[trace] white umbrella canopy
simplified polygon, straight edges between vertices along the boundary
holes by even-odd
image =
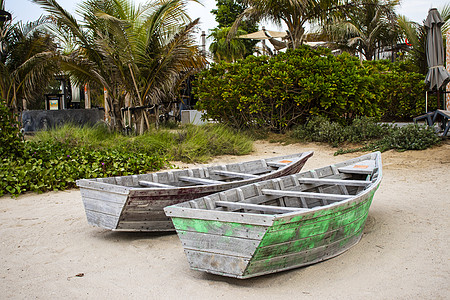
[[[426,28],[427,32],[426,51],[427,61],[429,69],[425,79],[425,83],[429,84],[429,89],[431,90],[435,88],[438,90],[450,81],[450,75],[444,67],[444,62],[445,58],[444,56],[443,41],[441,29],[444,22],[436,8],[430,8],[427,18],[424,24]]]
[[[264,45],[264,40],[269,40],[269,42],[273,45],[276,50],[280,50],[287,47],[287,43],[282,41],[277,40],[274,38],[280,38],[284,39],[288,36],[287,32],[270,31],[263,28],[262,30],[248,34],[238,36],[239,38],[250,39],[258,40],[262,40]]]

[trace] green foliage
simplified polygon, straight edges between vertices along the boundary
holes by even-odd
[[[352,125],[345,127],[345,133],[346,141],[352,143],[361,143],[370,140],[378,139],[385,136],[390,133],[391,126],[387,124],[380,124],[376,122],[373,118],[362,117],[353,120]]]
[[[240,62],[233,64],[222,62],[212,65],[210,69],[203,71],[197,78],[195,92],[200,100],[197,108],[206,110],[210,118],[238,128],[261,127],[276,131],[283,131],[312,115],[324,115],[335,120],[353,119],[358,116],[380,116],[376,94],[372,92],[373,79],[369,77],[366,68],[361,67],[359,60],[348,55],[334,56],[326,49],[311,50],[307,45],[295,50],[290,50],[271,58],[250,56]]]
[[[353,0],[342,12],[338,18],[330,18],[330,23],[324,25],[324,31],[329,37],[336,42],[338,48],[347,50],[351,53],[357,52],[365,57],[369,61],[375,58],[376,50],[394,45],[399,36],[398,23],[397,25],[395,10],[399,4],[399,0]]]
[[[229,27],[222,28],[216,28],[211,30],[211,34],[207,38],[214,38],[214,41],[210,45],[209,49],[212,54],[215,61],[223,60],[227,62],[233,62],[239,59],[243,58],[247,50],[245,46],[244,39],[237,38],[233,38],[230,40],[228,40]],[[238,35],[246,34],[246,32],[242,31],[238,31]]]
[[[214,41],[212,44],[216,43],[220,43],[221,37],[218,37],[217,34],[227,28],[231,27],[240,14],[244,11],[247,6],[243,4],[243,1],[235,0],[216,0],[216,5],[217,9],[213,9],[211,12],[215,17],[215,19],[218,24],[218,26],[211,31],[210,37],[214,37]],[[241,22],[236,33],[240,35],[254,32],[258,30],[257,22],[248,19]],[[255,45],[259,42],[254,40],[248,39],[242,39],[238,42],[243,44],[246,51],[242,51],[244,56],[251,55],[254,51]],[[223,59],[219,56],[214,58],[217,60]],[[227,35],[229,30],[226,30]],[[234,41],[235,43],[238,41]],[[216,52],[212,51],[214,53]]]
[[[422,126],[414,124],[411,124],[403,127],[396,128],[387,136],[382,140],[383,144],[390,149],[395,149],[404,151],[407,150],[422,150],[430,147],[438,143],[440,140],[435,131],[433,127]]]
[[[394,149],[401,151],[410,150],[422,150],[431,147],[439,142],[439,138],[432,127],[421,126],[412,124],[403,127],[399,127],[387,124],[378,124],[374,119],[368,118],[359,118],[354,120],[351,125],[343,126],[336,122],[332,122],[328,119],[323,117],[313,117],[304,125],[299,126],[291,132],[291,137],[303,141],[324,142],[336,147],[342,144],[349,143],[367,143],[366,145],[353,149],[340,149],[334,155],[362,151],[384,151]]]
[[[186,11],[186,0],[149,1],[144,5],[135,5],[133,0],[86,0],[81,2],[77,11],[78,17],[70,15],[54,1],[46,0],[32,0],[46,10],[58,26],[52,27],[65,44],[69,53],[61,55],[62,68],[78,83],[89,83],[95,87],[106,88],[106,100],[110,109],[111,122],[109,122],[111,129],[120,131],[127,125],[120,108],[127,106],[151,106],[169,102],[177,96],[180,86],[186,78],[206,65],[206,59],[201,53],[194,37],[199,19],[191,21]],[[144,113],[148,118],[148,111],[141,111],[136,117],[131,119],[140,134],[151,126],[148,121],[142,123],[138,122]],[[130,103],[125,105],[125,95],[129,96]],[[74,20],[84,20],[78,23]],[[157,117],[154,122],[160,122]]]
[[[194,91],[199,99],[198,108],[207,111],[208,117],[225,124],[239,128],[262,128],[274,131],[284,131],[292,126],[304,123],[311,116],[320,115],[343,124],[350,124],[353,119],[363,116],[387,120],[405,120],[421,114],[425,107],[425,87],[423,75],[413,72],[413,68],[409,62],[395,63],[384,61],[361,62],[356,58],[345,54],[335,57],[326,49],[314,49],[304,46],[295,50],[291,50],[270,58],[263,56],[257,57],[251,56],[236,63],[228,63],[222,62],[215,64],[197,76]]]
[[[14,117],[14,115],[7,106],[6,101],[2,99],[0,99],[0,157],[9,156],[23,156],[24,144],[22,136],[19,130],[19,124]]]
[[[239,15],[245,10],[245,6],[238,1],[232,0],[216,0],[216,5],[217,9],[211,10],[211,13],[215,15],[215,19],[218,24],[218,28],[225,27],[230,27],[234,22]]]
[[[329,143],[336,146],[345,141],[345,137],[343,135],[344,127],[340,124],[336,122],[330,122],[328,118],[321,116],[313,117],[304,125],[301,125],[294,129],[291,134],[294,138],[305,141],[309,141]]]
[[[185,161],[192,161],[203,162],[207,161],[210,157],[220,155],[238,155],[247,154],[252,151],[252,141],[250,137],[241,133],[237,133],[226,126],[215,124],[213,125],[210,124],[202,126],[187,126],[184,131],[179,132],[177,142],[171,150],[172,157],[178,160]]]
[[[364,64],[369,70],[374,83],[374,91],[379,99],[379,108],[385,120],[410,120],[414,117],[421,114],[425,111],[425,96],[426,86],[424,82],[425,77],[421,74],[413,71],[415,69],[410,61],[394,63],[384,60],[368,62],[367,60]]]
[[[346,143],[367,143],[366,145],[353,149],[339,149],[334,155],[363,151],[386,151],[391,149],[395,149],[399,151],[414,150],[422,150],[439,143],[440,139],[436,134],[435,130],[431,127],[412,124],[401,127],[384,123],[378,123],[372,118],[358,118],[354,120],[351,125],[343,126],[336,122],[332,122],[328,119],[320,116],[313,117],[305,124],[297,127],[291,132],[289,137],[296,140],[328,143],[335,147],[339,146]]]
[[[23,158],[13,157],[2,159],[0,166],[0,195],[7,193],[18,195],[26,191],[41,192],[52,190],[62,190],[74,187],[76,179],[127,175],[155,171],[167,165],[167,158],[156,154],[138,153],[133,153],[116,149],[102,149],[94,151],[88,147],[82,146],[74,147],[69,143],[65,144],[58,141],[50,142],[32,141],[26,143],[26,150],[29,155]]]
[[[146,173],[159,170],[164,167],[169,167],[169,159],[193,162],[203,162],[208,160],[211,156],[227,154],[238,155],[249,153],[252,149],[252,142],[250,138],[220,125],[194,126],[187,126],[176,131],[170,130],[160,130],[134,137],[129,137],[110,132],[104,127],[90,128],[86,127],[80,128],[70,125],[66,125],[60,129],[44,132],[40,132],[31,140],[26,142],[24,146],[24,156],[16,156],[2,157],[0,164],[0,195],[7,194],[18,195],[26,191],[41,192],[52,190],[61,190],[74,187],[77,179],[128,175]]]
[[[299,126],[292,131],[291,136],[297,139],[305,141],[321,142],[328,143],[336,147],[345,142],[355,143],[359,143],[374,139],[378,139],[389,133],[390,129],[390,125],[383,125],[377,124],[373,118],[368,118],[364,117],[353,120],[352,124],[348,126],[344,126],[336,122],[332,122],[328,119],[324,117],[319,116],[317,117],[313,117],[305,124]]]
[[[436,134],[434,128],[430,127],[412,124],[402,127],[392,127],[388,135],[385,136],[381,139],[359,148],[351,149],[341,149],[336,152],[335,155],[363,151],[381,151],[383,152],[392,149],[396,149],[397,151],[416,150],[424,150],[440,142],[440,138]]]
[[[50,23],[49,19],[41,18],[36,21],[24,23],[0,22],[0,53],[0,97],[6,100],[8,106],[17,112],[17,108],[22,107],[23,101],[18,99],[26,99],[28,104],[34,104],[36,98],[43,94],[47,85],[54,77],[54,75],[60,71],[57,59],[57,45],[53,36],[43,29],[44,25]]]

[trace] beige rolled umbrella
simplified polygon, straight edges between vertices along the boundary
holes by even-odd
[[[439,91],[441,87],[447,84],[450,80],[450,75],[444,67],[444,59],[443,41],[441,29],[444,22],[436,8],[430,8],[427,18],[424,24],[426,28],[427,32],[426,51],[427,61],[429,69],[424,82],[429,85],[429,90],[437,89],[438,93],[438,110],[439,108]]]

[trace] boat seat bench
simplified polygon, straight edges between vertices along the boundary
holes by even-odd
[[[237,177],[245,179],[253,179],[260,178],[260,176],[252,174],[235,172],[228,171],[222,170],[210,170],[210,173],[215,173],[213,174],[219,175],[231,177]]]
[[[339,201],[347,199],[352,196],[348,195],[334,194],[319,193],[309,192],[289,191],[281,190],[266,189],[262,189],[261,192],[265,195],[271,195],[283,197],[300,197],[311,198],[327,200],[335,201]]]
[[[300,178],[298,179],[299,183],[310,184],[322,184],[352,186],[366,186],[372,183],[370,182],[372,181],[356,180],[351,180],[331,179],[310,178]]]
[[[155,188],[174,188],[174,186],[166,184],[141,180],[142,181],[138,181],[139,185],[146,187]]]
[[[220,201],[216,201],[215,203],[217,207],[218,206],[230,208],[230,209],[235,210],[241,209],[254,210],[266,212],[277,213],[284,213],[296,211],[309,211],[309,209],[304,208],[290,207],[278,206],[262,205],[246,203],[234,202]]]
[[[350,165],[338,168],[338,171],[342,173],[357,174],[362,174],[367,175],[372,174],[375,168],[375,162],[372,160],[364,160],[366,161],[361,161]]]
[[[209,179],[193,177],[183,176],[179,176],[178,179],[182,181],[193,183],[206,185],[215,184],[222,184],[225,182],[221,181],[213,180]]]

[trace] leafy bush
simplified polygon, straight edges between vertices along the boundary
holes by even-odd
[[[391,126],[387,124],[381,124],[377,122],[374,118],[363,117],[354,119],[350,126],[345,127],[345,131],[343,135],[345,136],[345,141],[352,143],[359,143],[364,142],[370,140],[379,139],[390,133]]]
[[[6,104],[6,100],[0,99],[0,157],[7,156],[23,156],[24,144],[20,130],[19,123],[15,120],[14,116]]]
[[[383,138],[379,143],[383,147],[387,149],[396,149],[401,151],[412,150],[422,150],[430,147],[436,144],[440,141],[439,137],[437,136],[433,127],[423,126],[415,124],[411,124],[403,127],[397,127],[388,135]]]
[[[436,134],[434,128],[415,124],[411,124],[403,127],[392,127],[389,134],[378,140],[361,147],[353,149],[341,149],[336,152],[335,155],[364,151],[379,151],[383,152],[392,149],[396,149],[397,151],[418,150],[426,149],[440,142],[440,138]]]
[[[388,124],[382,124],[376,123],[374,119],[368,118],[356,118],[350,126],[343,126],[336,122],[332,122],[328,119],[323,117],[312,117],[305,125],[299,126],[291,132],[291,137],[304,141],[324,142],[336,147],[346,142],[355,143],[365,143],[369,142],[369,144],[353,149],[340,149],[334,154],[339,154],[363,151],[385,151],[391,149],[396,149],[400,151],[411,150],[422,150],[437,144],[440,140],[432,127],[422,126],[412,124],[402,127],[393,126]]]
[[[302,124],[309,116],[320,115],[342,124],[350,124],[353,119],[363,116],[388,119],[408,119],[421,113],[424,109],[424,100],[425,87],[423,75],[413,72],[411,67],[404,63],[394,64],[388,61],[364,62],[363,64],[356,58],[345,54],[335,57],[326,49],[314,49],[304,46],[294,50],[290,50],[270,58],[263,56],[258,57],[250,56],[236,63],[221,62],[213,65],[198,76],[194,84],[194,92],[199,99],[198,108],[207,111],[208,118],[239,128],[263,128],[275,131],[283,131],[295,125]]]
[[[102,150],[94,151],[85,147],[73,147],[68,144],[41,142],[37,142],[27,142],[25,150],[30,154],[25,158],[12,157],[2,159],[0,166],[0,195],[7,193],[18,195],[26,191],[41,192],[52,190],[61,190],[74,187],[76,179],[127,175],[158,170],[167,165],[167,160],[164,156],[122,152],[115,150]]]
[[[305,141],[322,142],[328,143],[336,146],[345,141],[345,137],[343,134],[345,127],[336,122],[331,122],[328,118],[320,116],[310,118],[306,124],[298,127],[290,134],[295,138]]]
[[[26,191],[43,192],[50,190],[60,190],[75,187],[75,180],[83,178],[91,178],[148,173],[169,166],[170,159],[194,162],[205,161],[214,155],[231,154],[236,155],[249,153],[252,149],[252,142],[250,138],[220,125],[197,126],[188,126],[177,131],[159,130],[135,137],[129,137],[110,132],[104,127],[91,128],[87,127],[81,128],[67,125],[59,129],[39,133],[31,140],[26,142],[24,146],[24,155],[19,157],[11,156],[2,156],[0,163],[0,196],[7,193],[14,195],[18,195]]]
[[[361,115],[372,116],[380,116],[377,106],[376,95],[369,90],[372,85],[371,79],[367,75],[366,69],[361,67],[359,60],[348,55],[334,56],[326,49],[311,50],[307,45],[295,50],[290,50],[271,58],[250,56],[237,63],[227,63],[223,62],[212,65],[210,69],[203,71],[197,78],[194,90],[199,99],[198,108],[206,110],[209,118],[240,128],[249,127],[261,127],[276,131],[282,131],[304,120],[311,115],[325,115],[334,120],[351,119]]]
[[[421,114],[425,111],[425,96],[426,86],[424,80],[424,75],[411,71],[413,68],[404,62],[394,63],[384,60],[377,61],[367,61],[363,64],[368,68],[374,83],[374,88],[373,92],[376,93],[379,99],[379,108],[384,120],[410,120],[414,117]],[[435,103],[433,100],[429,103]]]
[[[333,122],[325,117],[318,116],[310,118],[306,124],[297,127],[291,132],[292,137],[306,141],[323,142],[328,143],[336,147],[345,142],[357,143],[380,138],[389,132],[389,125],[380,125],[372,118],[366,118],[366,117],[354,119],[351,125],[347,126],[343,126],[337,122]]]

